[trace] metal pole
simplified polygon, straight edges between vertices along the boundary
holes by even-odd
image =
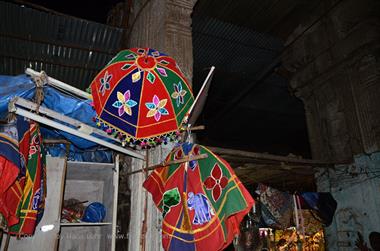
[[[63,125],[51,120],[33,113],[27,111],[20,108],[15,107],[14,112],[19,115],[26,117],[38,122],[52,127],[56,129],[64,131],[71,134],[104,146],[109,148],[127,155],[141,159],[145,159],[143,155],[132,151],[122,147],[100,139],[90,135],[84,133],[70,127]]]

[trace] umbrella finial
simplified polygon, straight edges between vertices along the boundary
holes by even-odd
[[[143,55],[144,57],[144,61],[147,65],[148,61],[148,52],[149,51],[145,50]]]

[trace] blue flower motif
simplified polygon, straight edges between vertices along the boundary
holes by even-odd
[[[149,102],[145,103],[146,106],[149,110],[146,116],[147,117],[154,117],[156,121],[159,121],[161,117],[161,115],[168,115],[169,113],[167,109],[165,108],[164,108],[167,103],[167,99],[158,100],[160,99],[155,95],[154,94],[153,101],[154,102]]]
[[[117,95],[118,101],[115,101],[112,105],[113,107],[118,108],[118,112],[119,116],[121,116],[125,113],[126,113],[131,116],[132,114],[132,110],[131,108],[137,105],[137,102],[133,100],[130,98],[131,94],[130,95],[130,90],[127,90],[123,95],[121,92],[117,92]]]
[[[105,93],[105,91],[110,89],[110,81],[112,78],[112,74],[108,74],[108,71],[106,71],[104,75],[100,80],[100,93],[101,93],[103,97]]]
[[[184,104],[184,96],[186,95],[187,91],[182,89],[182,83],[180,82],[177,84],[173,84],[174,90],[174,91],[171,95],[172,98],[177,100],[176,101],[177,107],[181,106],[180,105],[180,104]]]

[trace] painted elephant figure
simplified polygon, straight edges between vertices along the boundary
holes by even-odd
[[[188,198],[187,203],[189,210],[195,210],[195,215],[193,220],[193,224],[196,225],[201,225],[207,222],[209,222],[214,214],[213,210],[207,198],[204,194],[200,193],[194,195],[194,193],[190,192],[188,194]]]

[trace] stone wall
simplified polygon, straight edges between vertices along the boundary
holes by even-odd
[[[354,0],[332,1],[325,0],[320,6],[321,10],[315,10],[319,15],[329,12],[284,52],[283,61],[286,68],[294,74],[290,83],[297,96],[304,101],[308,124],[313,158],[337,161],[351,159],[353,155],[363,153],[370,153],[380,149],[380,108],[380,79],[380,66],[379,62],[380,52],[380,28],[379,1],[369,0],[360,1]],[[308,26],[311,21],[307,20],[304,24],[297,28],[290,39],[295,37]],[[334,8],[328,11],[332,4],[336,4]],[[309,15],[315,20],[315,15]]]
[[[380,172],[380,11],[380,2],[375,0],[345,0],[337,1],[323,0],[315,13],[310,13],[310,20],[305,20],[303,24],[296,28],[293,34],[289,37],[289,45],[283,55],[283,63],[287,70],[293,74],[290,82],[290,86],[298,97],[304,101],[309,135],[313,158],[338,162],[351,159],[352,165],[337,166],[333,169],[323,170],[316,175],[316,181],[319,191],[331,192],[339,204],[332,225],[326,230],[328,250],[353,250],[358,232],[363,235],[368,245],[368,236],[371,231],[380,231],[380,196],[379,198],[380,184],[379,178]],[[290,43],[296,36],[301,36],[294,43]],[[310,25],[319,17],[315,25]],[[309,27],[308,31],[302,32]]]
[[[337,201],[338,205],[332,225],[325,229],[327,240],[328,250],[340,250],[344,251],[353,250],[359,233],[363,236],[366,243],[370,247],[368,236],[373,231],[380,232],[380,198],[379,194],[380,190],[380,152],[372,154],[355,156],[354,162],[350,165],[344,165],[338,166],[334,169],[324,170],[317,174],[317,182],[319,191],[330,192]]]

